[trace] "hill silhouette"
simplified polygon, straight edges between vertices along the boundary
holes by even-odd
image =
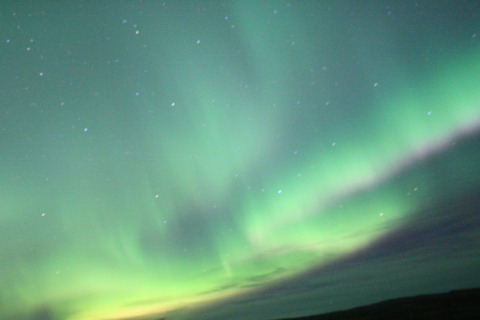
[[[287,318],[278,320],[382,320],[384,319],[393,320],[467,320],[480,319],[480,288],[472,288],[474,289],[455,290],[447,293],[423,295],[394,299],[342,311],[331,312],[325,314],[296,318]]]

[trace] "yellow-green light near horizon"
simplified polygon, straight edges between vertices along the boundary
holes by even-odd
[[[11,146],[1,161],[0,230],[0,306],[9,318],[22,315],[27,319],[37,319],[39,312],[48,313],[48,320],[109,320],[146,317],[200,306],[258,289],[363,249],[410,219],[413,213],[431,204],[441,192],[432,177],[436,174],[418,164],[452,145],[452,141],[480,128],[480,51],[474,46],[426,74],[404,71],[411,56],[394,59],[399,52],[386,49],[393,58],[382,62],[390,74],[402,74],[396,79],[382,77],[370,84],[369,65],[358,67],[354,47],[327,35],[341,26],[324,11],[317,17],[291,4],[280,10],[268,1],[252,10],[250,5],[235,3],[217,8],[209,15],[187,10],[184,25],[179,26],[171,14],[157,12],[163,19],[136,17],[140,39],[131,37],[129,29],[104,32],[113,42],[120,38],[140,51],[121,51],[125,58],[116,60],[105,53],[85,54],[84,65],[104,66],[93,57],[100,55],[112,74],[132,77],[121,91],[109,73],[99,73],[100,81],[91,86],[80,77],[70,81],[79,100],[69,99],[70,89],[55,88],[55,97],[28,96],[44,110],[21,125],[29,111],[12,110],[0,124],[4,131],[3,144]],[[134,18],[107,16],[122,29]],[[76,60],[61,58],[57,63],[77,69]],[[114,69],[129,57],[134,69]],[[43,93],[57,82],[39,83]],[[80,55],[80,45],[74,41],[72,51]],[[374,48],[362,48],[380,60]],[[451,172],[465,169],[452,162]],[[334,48],[343,48],[351,54],[342,55]],[[50,50],[45,59],[57,61]],[[26,24],[30,33],[39,26]],[[62,76],[65,72],[55,71],[53,78]],[[47,71],[44,78],[27,81],[48,81]],[[421,176],[411,167],[421,166]],[[136,59],[149,61],[143,66]]]

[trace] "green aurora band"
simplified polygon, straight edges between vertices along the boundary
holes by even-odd
[[[97,108],[83,100],[85,110],[89,110],[92,121],[80,137],[72,131],[69,135],[61,119],[71,116],[65,109],[32,129],[44,142],[34,152],[51,155],[47,161],[33,157],[3,162],[1,202],[0,250],[1,278],[0,308],[11,317],[48,306],[52,319],[85,320],[118,319],[164,313],[187,306],[192,308],[260,288],[364,248],[380,236],[393,230],[416,210],[428,205],[438,196],[438,189],[430,175],[397,175],[408,170],[412,164],[447,148],[453,140],[478,129],[480,125],[480,52],[469,52],[446,63],[433,74],[415,76],[422,81],[412,86],[399,61],[366,73],[365,86],[354,90],[368,90],[362,103],[370,104],[358,123],[353,120],[358,114],[343,116],[327,100],[318,105],[323,111],[310,120],[299,115],[309,104],[295,99],[297,85],[290,88],[289,77],[303,67],[301,62],[316,59],[317,49],[312,47],[298,52],[280,49],[278,39],[295,33],[297,44],[308,41],[306,24],[298,24],[276,29],[280,22],[268,22],[239,4],[231,36],[241,42],[252,61],[244,63],[241,55],[229,60],[239,45],[233,42],[211,48],[223,35],[214,33],[199,42],[195,52],[190,52],[196,36],[186,32],[161,52],[169,58],[170,73],[165,71],[167,63],[154,59],[158,73],[152,86],[167,87],[160,112],[155,96],[139,97],[134,111],[120,116],[109,108],[108,96]],[[383,69],[396,70],[396,78],[388,85],[396,91],[379,97]],[[224,61],[222,72],[218,73],[213,56]],[[145,34],[146,42],[155,43],[154,32]],[[127,119],[132,122],[123,132],[120,124]],[[364,53],[365,64],[372,65],[369,55]],[[317,138],[301,141],[303,137],[316,134]],[[450,171],[463,170],[453,164]]]

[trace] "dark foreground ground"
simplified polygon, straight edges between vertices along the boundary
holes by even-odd
[[[425,295],[389,300],[374,304],[342,311],[313,316],[298,318],[289,318],[288,320],[376,320],[382,319],[395,320],[470,320],[480,319],[480,287],[474,289],[458,290],[440,294]]]

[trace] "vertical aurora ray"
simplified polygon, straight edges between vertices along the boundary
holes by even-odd
[[[480,123],[480,97],[470,93],[480,86],[478,72],[480,65],[474,55],[459,62],[452,61],[451,66],[433,75],[432,79],[447,79],[442,81],[432,80],[425,86],[417,87],[400,99],[395,96],[379,108],[378,112],[390,114],[391,121],[379,121],[371,125],[378,127],[374,144],[366,139],[348,141],[344,144],[331,144],[337,150],[325,160],[325,153],[311,159],[295,171],[288,169],[273,182],[279,189],[269,190],[269,196],[246,202],[245,213],[241,215],[246,222],[247,238],[258,247],[270,249],[294,243],[296,238],[300,239],[298,244],[311,248],[323,237],[339,252],[335,244],[335,238],[343,239],[350,233],[361,233],[365,238],[352,239],[356,246],[340,245],[346,250],[353,250],[378,236],[376,229],[387,231],[382,225],[400,220],[415,209],[427,205],[424,199],[407,199],[404,195],[420,188],[424,192],[422,198],[429,199],[438,187],[432,177],[410,177],[404,188],[381,187],[391,178],[403,172],[416,162],[449,148],[452,142],[464,135],[477,131]],[[376,191],[375,199],[367,200],[369,191],[379,186],[386,191]],[[346,201],[355,203],[349,205],[351,210],[334,208]],[[350,196],[361,194],[358,204]],[[449,170],[456,171],[456,163]],[[292,251],[298,250],[297,246],[292,246]],[[470,180],[463,187],[468,189]],[[466,76],[459,78],[459,72]],[[334,223],[337,219],[344,223]],[[345,219],[350,223],[345,226]]]
[[[455,146],[455,142],[480,129],[480,53],[475,42],[445,58],[440,52],[429,57],[433,62],[421,70],[411,68],[417,63],[413,53],[403,56],[392,46],[385,45],[395,33],[385,16],[378,23],[384,27],[366,34],[376,22],[358,23],[345,8],[294,3],[278,8],[278,2],[263,1],[256,9],[242,1],[219,6],[207,3],[204,11],[171,4],[145,11],[144,15],[117,21],[120,10],[97,26],[109,35],[109,46],[99,39],[92,42],[107,52],[119,50],[122,57],[83,54],[87,71],[76,65],[76,59],[58,57],[46,49],[46,53],[80,74],[71,81],[73,89],[57,89],[56,97],[75,96],[60,102],[55,97],[37,98],[56,84],[56,80],[25,92],[31,109],[5,109],[0,120],[2,135],[0,202],[0,317],[33,319],[68,320],[127,319],[191,308],[262,288],[319,265],[323,265],[364,248],[412,218],[417,211],[448,195],[438,183],[449,184],[456,176],[480,176],[476,154],[462,153],[462,164],[452,160],[430,167],[427,162]],[[470,188],[479,182],[474,180],[454,180],[457,193]],[[81,53],[83,46],[58,33],[49,40],[56,44],[58,37]],[[142,29],[135,39],[131,32],[127,27]],[[111,75],[121,75],[122,80],[111,80]],[[9,104],[20,105],[27,103],[19,100]],[[139,49],[121,51],[125,46]],[[31,114],[41,104],[39,114]]]

